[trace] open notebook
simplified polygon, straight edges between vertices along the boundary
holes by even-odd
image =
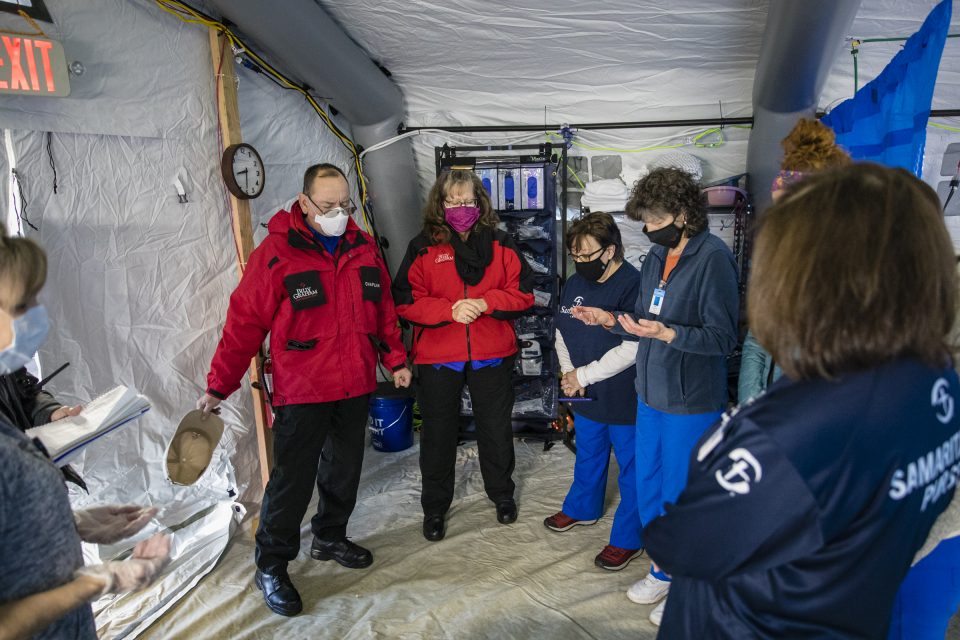
[[[46,448],[52,459],[58,464],[64,464],[77,454],[88,444],[145,413],[151,406],[149,400],[134,389],[118,386],[93,400],[85,405],[81,414],[29,429],[26,433],[30,438],[38,438]]]

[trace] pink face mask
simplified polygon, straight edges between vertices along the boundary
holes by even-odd
[[[444,207],[446,221],[454,230],[460,233],[465,232],[472,228],[480,216],[480,208],[476,206],[459,206],[455,207]]]

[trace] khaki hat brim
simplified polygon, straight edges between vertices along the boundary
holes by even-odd
[[[224,428],[223,422],[216,414],[209,414],[203,420],[201,410],[192,410],[182,419],[168,446],[166,461],[168,477],[175,484],[190,485],[196,482],[205,471],[222,436]]]

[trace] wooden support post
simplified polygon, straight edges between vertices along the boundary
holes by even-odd
[[[221,139],[224,148],[242,141],[237,95],[237,82],[232,51],[216,29],[210,28],[209,32],[213,66],[216,77]],[[238,258],[238,275],[242,275],[250,254],[254,248],[252,222],[249,201],[236,199],[232,194],[228,194]],[[262,483],[266,487],[272,464],[272,434],[267,428],[267,407],[261,391],[253,387],[254,414]],[[249,374],[252,383],[260,383],[256,356],[251,362]]]

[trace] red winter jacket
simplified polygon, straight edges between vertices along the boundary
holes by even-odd
[[[235,391],[268,332],[273,363],[273,406],[329,402],[366,394],[375,390],[378,346],[383,363],[394,372],[405,365],[406,355],[400,336],[397,317],[390,293],[390,277],[371,237],[360,230],[351,218],[337,248],[337,259],[314,240],[297,202],[290,211],[280,210],[268,223],[269,236],[252,252],[240,283],[231,296],[223,335],[213,359],[207,381],[209,394],[223,399]]]
[[[470,286],[463,282],[456,269],[453,246],[447,243],[433,245],[424,233],[412,239],[394,283],[393,293],[399,315],[414,325],[413,357],[416,364],[429,364],[498,358],[514,354],[518,351],[512,320],[533,306],[533,273],[508,235],[497,228],[494,233],[492,260],[478,285]],[[489,309],[473,322],[467,325],[453,321],[452,306],[458,299],[483,298]]]

